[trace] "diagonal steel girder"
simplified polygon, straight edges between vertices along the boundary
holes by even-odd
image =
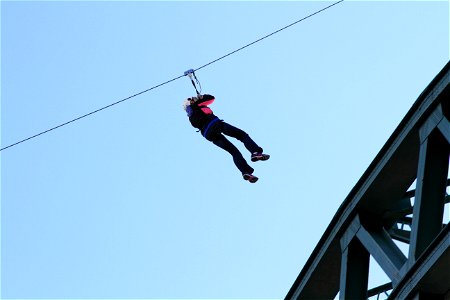
[[[362,245],[374,258],[392,281],[395,285],[401,278],[401,270],[407,259],[401,251],[395,244],[385,229],[381,227],[369,229],[361,224],[359,216],[356,216],[341,240],[341,248],[345,249],[356,237]],[[341,274],[341,285],[343,277],[347,274]]]

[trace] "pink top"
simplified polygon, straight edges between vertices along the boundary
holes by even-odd
[[[207,106],[213,103],[215,99],[211,99],[211,100],[206,101],[199,104],[198,105],[204,113],[208,114],[212,114],[214,112],[208,107]]]

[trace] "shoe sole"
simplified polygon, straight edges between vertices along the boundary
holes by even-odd
[[[263,156],[255,156],[251,158],[252,163],[253,162],[260,161],[265,161],[269,159],[270,157],[270,155],[267,155]]]

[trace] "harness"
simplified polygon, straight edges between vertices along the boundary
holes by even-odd
[[[204,133],[203,131],[203,136],[206,138],[208,132],[211,126],[217,122],[221,120],[216,116],[215,118],[211,120],[205,128]]]

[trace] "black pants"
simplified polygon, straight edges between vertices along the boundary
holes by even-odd
[[[216,127],[212,133],[210,139],[214,144],[230,153],[236,166],[241,172],[243,174],[252,174],[254,170],[253,168],[249,166],[247,162],[242,155],[238,148],[231,143],[224,135],[226,135],[237,139],[243,143],[246,148],[250,153],[259,152],[263,152],[263,149],[256,144],[250,137],[246,132],[227,123],[221,121]]]

